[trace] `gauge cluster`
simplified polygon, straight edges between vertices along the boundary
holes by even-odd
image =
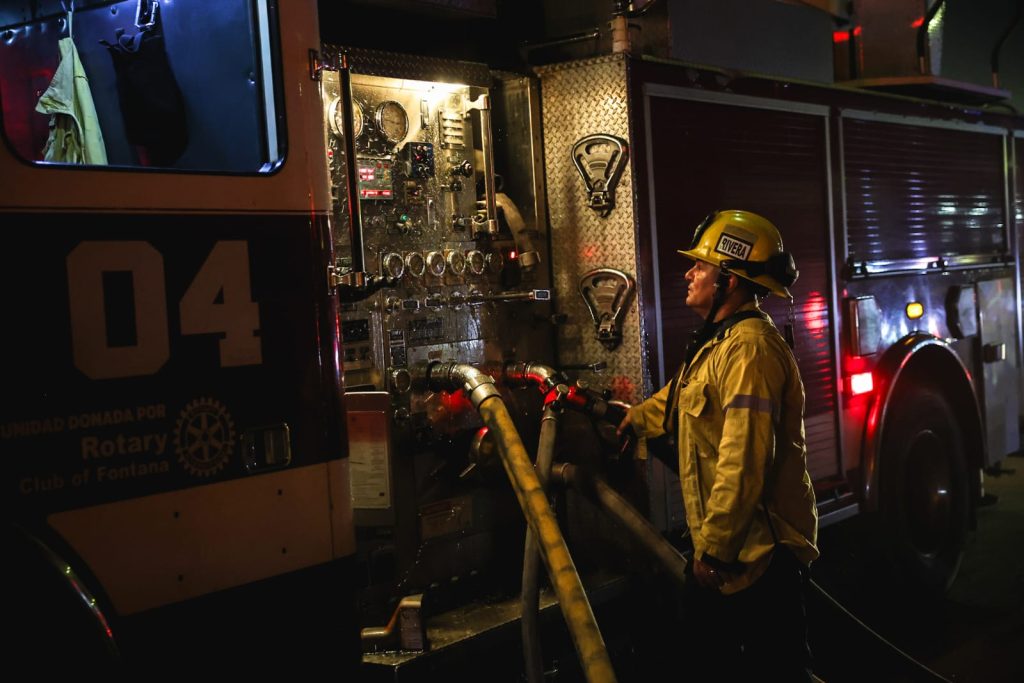
[[[372,91],[360,88],[352,103],[353,124],[357,151],[372,154],[388,153],[401,146],[410,136],[411,127],[409,114],[405,104],[393,99],[378,100]],[[344,119],[341,104],[341,96],[336,96],[329,104],[327,117],[330,131],[333,136],[340,139],[344,137]]]
[[[343,311],[343,320],[368,326],[371,340],[345,341],[345,386],[394,393],[396,385],[387,379],[407,367],[410,358],[453,355],[466,362],[485,362],[485,357],[467,357],[465,349],[497,345],[507,312],[488,298],[504,289],[505,256],[515,250],[511,239],[496,240],[482,228],[486,220],[484,185],[473,138],[480,144],[479,115],[470,116],[475,102],[488,92],[485,88],[351,74],[353,137],[365,270],[397,279],[398,285]],[[323,81],[329,167],[336,197],[346,196],[345,125],[338,74],[325,71]],[[348,253],[349,214],[342,200],[333,206],[339,255]],[[406,395],[394,396],[395,402],[408,404],[415,390]]]

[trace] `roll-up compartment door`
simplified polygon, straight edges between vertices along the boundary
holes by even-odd
[[[849,259],[859,263],[888,260],[933,259],[941,257],[989,254],[1006,250],[1004,180],[1001,167],[992,161],[1003,157],[1002,136],[980,132],[843,117],[843,150]]]
[[[793,314],[795,322],[797,356],[807,396],[805,420],[810,475],[817,480],[840,474],[836,419],[837,400],[832,325],[828,312],[829,291],[829,194],[825,115],[803,111],[764,109],[716,102],[694,101],[681,96],[653,96],[649,98],[650,128],[647,142],[654,196],[651,228],[657,244],[657,282],[661,336],[659,343],[668,378],[681,363],[688,338],[701,321],[685,304],[686,286],[683,276],[690,263],[675,251],[687,248],[695,227],[710,212],[717,209],[745,209],[767,217],[781,230],[786,248],[794,254],[801,275],[793,288],[794,306],[772,296],[763,305],[781,330]]]

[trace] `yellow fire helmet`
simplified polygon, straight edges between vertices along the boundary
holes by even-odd
[[[703,261],[761,285],[777,296],[792,299],[789,288],[796,280],[799,274],[793,256],[784,250],[780,233],[774,225],[762,216],[744,210],[724,210],[711,213],[697,228],[689,249],[678,252],[694,260]]]

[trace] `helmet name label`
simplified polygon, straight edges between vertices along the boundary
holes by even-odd
[[[753,243],[723,232],[720,236],[718,242],[715,247],[715,251],[724,255],[741,260],[747,260],[753,248]]]

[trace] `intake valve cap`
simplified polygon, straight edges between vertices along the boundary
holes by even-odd
[[[410,391],[412,384],[412,376],[409,370],[405,368],[392,368],[389,374],[390,385],[392,392],[396,394],[403,394]]]

